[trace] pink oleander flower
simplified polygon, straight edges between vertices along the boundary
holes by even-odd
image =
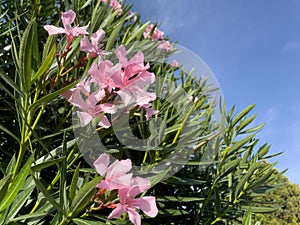
[[[101,29],[98,30],[98,31],[92,34],[91,39],[91,43],[89,40],[87,36],[85,36],[81,39],[80,44],[80,51],[87,52],[91,58],[98,57],[96,56],[101,56],[105,53],[104,52],[99,46],[99,42],[104,38],[105,34],[105,32]]]
[[[108,219],[112,219],[121,216],[124,212],[128,212],[129,219],[133,224],[137,225],[141,225],[141,217],[136,210],[136,207],[140,209],[147,215],[151,217],[155,217],[157,215],[158,211],[154,197],[147,196],[139,198],[133,198],[137,195],[143,192],[151,187],[150,179],[139,178],[141,177],[137,177],[132,179],[131,185],[130,187],[126,187],[119,189],[118,193],[119,197],[119,203],[117,207],[112,211],[108,217]]]
[[[158,48],[168,52],[173,51],[173,47],[169,41],[161,41],[163,42],[159,44],[158,47]]]
[[[144,109],[146,113],[145,118],[146,116],[146,120],[149,120],[151,116],[152,116],[158,113],[160,111],[156,110],[155,110],[151,108],[151,104],[149,102],[148,104],[142,105],[141,104],[140,108]]]
[[[106,173],[105,179],[100,182],[97,186],[97,188],[108,190],[120,189],[125,187],[129,187],[131,184],[132,177],[132,173],[127,173],[131,170],[132,166],[130,159],[122,160],[121,161],[117,160],[109,166],[109,163],[110,159],[109,155],[104,153],[100,155],[98,159],[95,161],[93,165],[94,165],[97,172],[103,177]]]
[[[87,29],[88,25],[83,27],[77,27],[79,26],[73,27],[71,25],[74,21],[76,17],[76,14],[71,10],[68,11],[61,14],[63,15],[61,17],[64,28],[58,27],[56,27],[52,25],[45,25],[44,28],[47,32],[48,30],[49,35],[61,34],[65,33],[66,34],[68,43],[70,44],[74,37],[81,36],[79,35],[84,35],[88,34]]]
[[[114,105],[108,103],[98,104],[105,96],[106,92],[102,89],[99,89],[85,97],[87,99],[83,99],[82,95],[83,93],[79,90],[81,89],[77,89],[75,90],[74,90],[70,98],[69,97],[69,102],[78,107],[83,111],[77,111],[77,116],[78,116],[82,126],[86,126],[93,118],[100,116],[102,116],[102,118],[98,125],[103,127],[106,128],[110,127],[111,125],[108,119],[104,114],[105,113],[115,113],[117,109]]]
[[[172,63],[169,65],[172,67],[178,67],[179,65],[179,63],[174,59]]]
[[[122,5],[116,0],[110,0],[110,8],[111,6],[114,10],[118,10],[119,11],[119,15],[122,14],[123,10],[122,9]],[[105,3],[108,1],[106,0],[100,0],[104,3]]]
[[[115,84],[112,78],[111,78],[113,75],[118,76],[122,72],[121,69],[122,65],[118,64],[114,66],[112,62],[108,60],[104,60],[106,61],[101,61],[97,64],[98,63],[93,63],[88,72],[92,79],[96,84],[98,84],[100,89],[107,89],[110,93],[115,86]]]
[[[128,16],[133,15],[132,21],[135,22],[137,21],[137,17],[134,12],[130,11],[128,12]]]
[[[155,79],[155,75],[147,71],[150,64],[144,65],[144,56],[142,52],[139,52],[128,61],[126,57],[126,51],[124,46],[120,46],[115,52],[119,60],[119,62],[122,66],[124,71],[120,73],[111,76],[117,88],[121,89],[116,92],[121,98],[125,106],[129,105],[134,99],[135,104],[140,106],[145,105],[154,100],[156,97],[155,93],[149,93],[143,89],[145,86],[153,83]]]
[[[160,31],[156,26],[151,37],[151,39],[152,41],[161,40],[163,39],[164,32]],[[146,29],[144,33],[143,34],[144,38],[147,38],[149,36],[154,25],[152,24],[150,24]]]

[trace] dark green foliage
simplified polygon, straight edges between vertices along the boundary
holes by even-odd
[[[261,196],[261,201],[268,203],[264,205],[276,205],[280,208],[276,211],[271,213],[265,214],[255,214],[253,218],[256,221],[261,221],[262,225],[272,224],[277,225],[285,225],[289,224],[291,225],[295,225],[300,223],[300,214],[299,210],[300,206],[300,190],[299,185],[291,183],[285,176],[274,169],[273,173],[278,175],[277,179],[270,183],[270,185],[278,186],[277,190],[267,192],[265,195]]]

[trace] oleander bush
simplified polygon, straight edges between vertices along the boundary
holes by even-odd
[[[191,71],[185,71],[178,62],[169,63],[168,59],[176,50],[176,44],[163,35],[156,22],[143,22],[138,13],[132,11],[132,6],[112,0],[103,1],[95,0],[43,0],[2,0],[0,10],[0,62],[0,133],[0,224],[128,224],[188,224],[251,224],[251,213],[271,213],[280,207],[275,204],[265,204],[261,196],[276,189],[276,180],[281,173],[273,173],[275,164],[265,161],[276,156],[268,154],[270,146],[266,144],[260,145],[257,134],[264,126],[252,126],[256,115],[251,115],[252,105],[237,113],[234,108],[227,110],[223,101],[214,98],[215,90],[206,79]],[[215,113],[221,113],[220,121],[214,118]]]

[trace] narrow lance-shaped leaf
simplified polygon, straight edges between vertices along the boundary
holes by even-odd
[[[0,204],[0,212],[1,212],[10,206],[14,199],[16,197],[25,181],[30,171],[30,168],[34,158],[34,157],[33,153],[28,159],[20,171],[14,179],[9,187],[9,190],[6,194],[2,200]]]
[[[75,197],[72,202],[71,207],[71,211],[69,215],[70,217],[74,217],[79,213],[91,202],[91,198],[93,197],[96,192],[96,185],[101,181],[102,177],[97,177],[92,180],[84,185],[77,193]]]
[[[33,178],[35,182],[37,187],[42,193],[47,200],[48,201],[61,213],[66,216],[66,213],[62,208],[57,202],[54,198],[47,190],[39,180],[33,176]]]
[[[52,64],[53,61],[55,57],[56,48],[54,45],[51,50],[40,67],[39,68],[37,72],[36,72],[32,78],[32,81],[30,82],[34,82],[38,79],[44,74],[45,74]]]
[[[34,72],[36,68],[35,67],[37,64],[38,60],[37,56],[38,56],[36,44],[38,43],[37,36],[37,26],[35,18],[34,20],[30,21],[24,32],[20,45],[19,57],[20,69],[19,73],[21,81],[26,93],[29,93],[31,85],[31,77]]]

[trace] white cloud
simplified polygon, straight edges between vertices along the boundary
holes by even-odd
[[[289,41],[291,42],[286,42],[283,47],[283,51],[286,52],[300,51],[300,41]]]

